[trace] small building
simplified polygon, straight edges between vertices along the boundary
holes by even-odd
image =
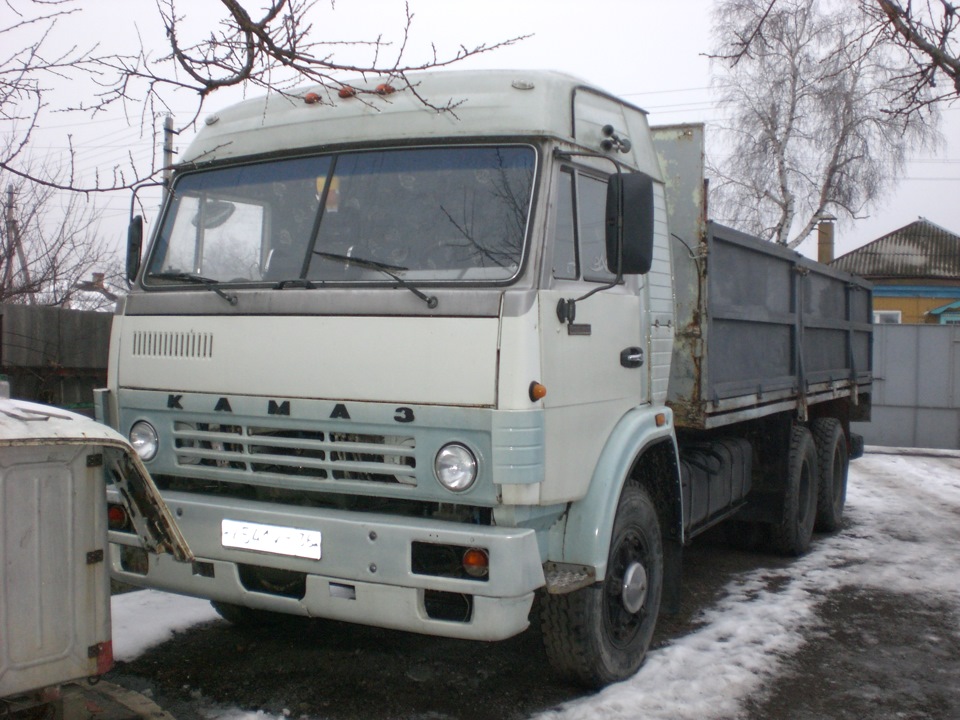
[[[861,276],[874,283],[873,297],[874,321],[878,323],[905,323],[960,324],[960,236],[921,217],[916,221],[840,257],[830,263],[834,267]]]

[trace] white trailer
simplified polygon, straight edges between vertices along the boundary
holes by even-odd
[[[804,552],[818,516],[824,529],[839,525],[851,439],[848,420],[869,415],[870,294],[864,283],[704,220],[702,134],[696,127],[651,133],[644,111],[574,78],[551,72],[427,72],[391,89],[380,80],[244,102],[210,116],[183,157],[141,263],[142,220],[131,222],[127,268],[135,288],[118,305],[113,327],[108,388],[98,395],[99,416],[132,439],[198,558],[192,568],[144,556],[134,535],[112,532],[114,574],[127,582],[209,598],[229,620],[254,622],[263,610],[323,617],[459,638],[498,640],[523,631],[537,598],[549,657],[560,672],[595,686],[630,676],[645,656],[661,606],[676,606],[682,548],[697,532],[733,516],[742,536],[766,536],[784,553]]]

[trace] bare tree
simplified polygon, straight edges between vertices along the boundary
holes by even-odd
[[[6,173],[0,173],[0,182],[4,187],[4,221],[0,230],[0,303],[51,305],[87,309],[98,309],[111,303],[116,297],[111,288],[123,280],[120,258],[97,235],[100,213],[92,201],[79,194],[58,192],[54,188]]]
[[[199,3],[178,5],[176,0],[156,0],[156,22],[162,26],[169,45],[166,53],[156,58],[141,40],[139,53],[131,54],[110,51],[100,45],[61,47],[51,39],[59,23],[82,11],[81,0],[2,0],[11,20],[0,26],[0,40],[7,51],[0,51],[0,127],[15,139],[0,155],[0,169],[49,186],[88,193],[132,187],[162,170],[155,161],[140,165],[133,160],[100,170],[92,177],[79,177],[71,144],[62,174],[29,174],[27,153],[41,117],[52,111],[73,111],[91,115],[119,106],[150,134],[155,118],[169,110],[172,99],[185,92],[193,99],[194,114],[182,125],[187,127],[197,118],[207,97],[216,90],[237,85],[261,87],[269,92],[289,93],[308,82],[321,86],[315,100],[335,103],[341,91],[348,94],[358,92],[343,85],[347,76],[382,78],[378,92],[409,91],[426,105],[440,111],[453,109],[447,101],[421,97],[407,76],[411,71],[441,67],[517,42],[520,38],[440,52],[433,44],[420,59],[411,59],[410,34],[414,16],[408,5],[398,39],[392,42],[380,35],[372,39],[320,37],[319,22],[335,12],[334,1],[302,0],[220,0],[220,20],[213,29],[196,19]],[[93,80],[100,89],[91,102],[68,107],[56,106],[50,83],[65,79]],[[364,57],[359,61],[339,61],[340,53]]]
[[[888,0],[860,0],[864,12],[878,23],[887,38],[901,47],[909,55],[913,69],[910,75],[912,81],[902,99],[904,106],[909,112],[935,101],[960,98],[960,12],[955,4],[944,0],[909,0],[905,3]],[[948,80],[947,89],[940,90],[938,82],[941,75]]]
[[[725,159],[712,165],[716,178],[712,203],[715,214],[763,237],[794,247],[805,239],[826,212],[855,219],[888,189],[902,170],[908,150],[935,143],[935,107],[918,114],[898,114],[887,111],[908,85],[903,65],[882,39],[871,33],[866,18],[848,5],[826,6],[817,0],[722,0],[716,5],[714,35],[718,38],[716,84],[727,114],[720,133]],[[742,28],[763,29],[744,36]]]
[[[865,32],[899,47],[907,58],[904,69],[904,89],[889,109],[893,112],[912,113],[933,103],[960,99],[960,13],[956,4],[947,0],[846,0],[847,4],[856,6],[866,21]],[[732,28],[724,54],[724,58],[735,63],[752,54],[754,45],[763,43],[767,34],[767,20],[784,0],[762,0],[760,12],[756,13],[749,24],[738,28]],[[943,75],[947,81],[947,87],[942,90],[939,81]]]

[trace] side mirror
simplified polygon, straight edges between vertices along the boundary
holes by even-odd
[[[606,250],[608,270],[619,275],[646,274],[652,266],[654,230],[654,180],[644,173],[616,173],[609,176],[606,204]]]
[[[132,218],[128,227],[127,240],[126,269],[126,277],[129,282],[134,281],[139,270],[140,265],[143,240],[143,220],[142,216],[138,215]]]

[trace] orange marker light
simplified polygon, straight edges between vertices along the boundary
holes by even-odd
[[[661,428],[667,424],[667,419],[665,413],[659,413],[655,416],[656,426]]]
[[[353,98],[356,94],[356,90],[349,86],[342,86],[338,92],[338,96],[342,99]]]
[[[529,396],[532,402],[536,402],[544,398],[547,393],[546,387],[538,382],[532,381],[529,387]]]
[[[466,573],[472,577],[478,578],[487,576],[489,568],[489,557],[486,550],[479,548],[472,548],[465,551],[462,560],[463,567]]]
[[[316,92],[309,92],[304,95],[304,102],[307,104],[314,104],[320,102],[321,98]]]
[[[394,87],[386,83],[381,83],[376,88],[376,93],[380,95],[388,95],[393,93],[396,91]]]

